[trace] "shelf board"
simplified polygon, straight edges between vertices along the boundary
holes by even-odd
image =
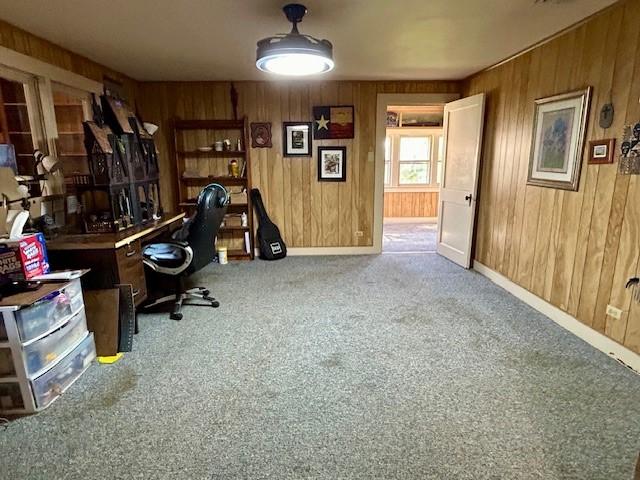
[[[224,185],[237,186],[244,186],[248,180],[244,177],[216,176],[208,176],[206,177],[182,177],[181,181],[195,185],[204,185],[210,183],[219,183]]]
[[[220,227],[219,232],[224,232],[222,233],[228,232],[243,231],[241,232],[248,231],[249,231],[249,227],[235,226],[223,226],[225,227]]]
[[[85,153],[77,153],[72,152],[68,153],[58,153],[58,156],[61,157],[85,157],[88,155]]]
[[[6,106],[13,106],[11,107],[21,106],[26,107],[27,105],[26,103],[18,102],[6,102],[3,104],[6,108]]]
[[[228,250],[227,255],[229,259],[250,259],[251,255],[244,250],[240,249],[237,249],[233,250]]]
[[[246,151],[213,151],[215,150],[205,152],[197,150],[190,151],[180,151],[176,152],[179,156],[188,157],[198,157],[221,158],[242,158],[246,156]]]
[[[11,131],[7,133],[10,135],[31,135],[31,132],[29,131],[19,131],[21,132],[15,131]]]
[[[78,108],[78,107],[82,108],[84,106],[81,104],[72,103],[69,103],[65,104],[54,104],[54,108],[67,107],[67,108],[70,107]]]
[[[59,130],[58,134],[61,135],[84,135],[84,132],[80,131],[76,131],[60,132]]]
[[[231,212],[229,213],[248,211],[248,203],[243,203],[241,204],[229,204],[227,208],[227,212]],[[181,207],[195,207],[197,204],[195,199],[191,199],[179,203],[178,205]]]

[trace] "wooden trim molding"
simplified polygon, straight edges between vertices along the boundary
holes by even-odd
[[[550,319],[589,344],[640,375],[640,355],[630,350],[602,334],[592,329],[570,315],[516,284],[499,273],[489,268],[478,261],[474,261],[473,266],[474,270]]]
[[[102,84],[98,82],[51,64],[42,61],[35,58],[18,52],[5,47],[0,46],[0,64],[37,77],[43,77],[61,84],[81,90],[98,94],[102,93],[103,88]]]
[[[288,255],[293,256],[324,256],[347,255],[369,255],[379,253],[375,249],[375,247],[370,246],[366,247],[300,247],[288,248],[287,251]]]

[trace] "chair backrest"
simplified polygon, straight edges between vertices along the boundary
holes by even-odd
[[[184,273],[189,274],[199,270],[213,261],[215,255],[214,240],[217,234],[227,209],[225,201],[228,195],[219,187],[209,185],[203,189],[199,196],[195,214],[189,221],[187,227],[189,232],[184,239],[191,246],[194,256],[191,265]]]

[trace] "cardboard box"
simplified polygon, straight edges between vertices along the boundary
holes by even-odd
[[[21,240],[0,239],[0,283],[4,283],[5,281],[28,280],[36,276],[45,274],[50,272],[45,240],[43,233],[37,233],[24,236]]]

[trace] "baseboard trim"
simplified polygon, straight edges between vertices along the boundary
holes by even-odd
[[[580,338],[595,348],[610,356],[617,361],[625,365],[636,373],[640,375],[640,355],[630,350],[611,339],[587,326],[572,316],[518,285],[499,273],[477,261],[473,261],[473,269],[541,313],[562,327]]]
[[[291,256],[323,256],[346,255],[369,255],[382,253],[372,246],[365,247],[293,247],[287,249],[287,254]]]

